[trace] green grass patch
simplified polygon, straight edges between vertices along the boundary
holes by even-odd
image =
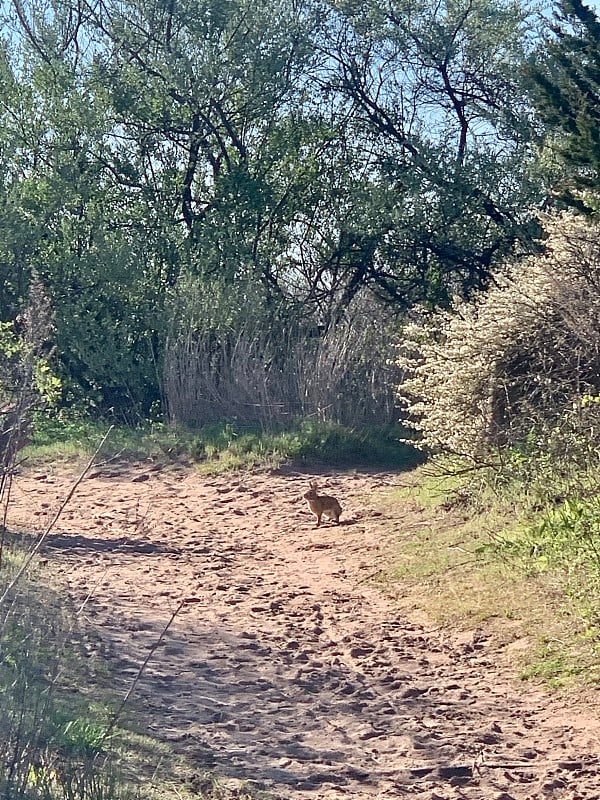
[[[390,499],[400,501],[409,499],[424,509],[432,510],[450,505],[458,501],[466,486],[464,478],[448,471],[440,471],[434,466],[426,464],[408,475],[406,485],[394,493]]]
[[[401,469],[413,466],[421,460],[421,454],[402,440],[404,432],[400,427],[368,428],[357,430],[334,424],[303,421],[285,430],[267,431],[233,421],[192,430],[160,424],[150,424],[136,428],[113,427],[103,449],[102,458],[142,459],[146,458],[172,460],[186,458],[196,462],[203,473],[211,473],[243,468],[276,467],[288,463],[305,463],[313,461],[328,465],[343,467],[356,466]],[[21,457],[33,462],[89,458],[109,428],[109,423],[62,413],[51,419],[42,415],[36,421],[32,443],[22,452]]]
[[[596,546],[600,525],[600,503],[576,501],[533,512],[527,496],[521,504],[519,494],[499,499],[486,487],[472,503],[473,482],[457,476],[435,475],[428,464],[407,475],[405,488],[387,497],[391,508],[404,508],[396,528],[396,543],[390,566],[382,580],[407,609],[422,615],[431,622],[452,631],[486,630],[500,658],[505,660],[524,680],[539,680],[552,687],[562,689],[600,682],[600,669],[597,665],[600,648],[598,605],[599,588]]]
[[[554,507],[548,508],[527,526],[522,537],[522,546],[527,550],[534,565],[541,571],[558,568],[564,572],[573,588],[586,588],[586,593],[598,597],[600,588],[600,497],[596,496],[588,499],[575,498],[565,500]]]
[[[582,679],[587,670],[589,665],[582,662],[574,648],[566,648],[563,641],[542,640],[539,645],[532,661],[524,667],[520,674],[521,680],[541,680],[554,689],[568,688],[578,681]]]
[[[48,462],[62,460],[87,460],[94,452],[110,428],[110,433],[101,455],[106,458],[140,459],[145,458],[176,458],[186,454],[190,439],[189,434],[161,425],[147,425],[135,427],[113,425],[110,421],[97,420],[63,411],[50,417],[41,413],[34,419],[34,429],[31,442],[20,454],[20,460],[40,462]]]
[[[417,462],[419,455],[414,449],[400,441],[402,432],[398,429],[362,429],[358,431],[330,423],[303,422],[289,430],[271,432],[254,429],[232,423],[204,428],[197,432],[193,437],[190,449],[190,455],[208,471],[240,467],[269,466],[280,466],[285,463],[302,463],[313,462],[342,467],[355,466],[399,468],[405,468]]]

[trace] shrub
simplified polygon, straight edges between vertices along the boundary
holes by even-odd
[[[49,363],[50,350],[48,340],[53,330],[53,315],[49,301],[38,281],[33,280],[28,304],[16,322],[0,322],[0,498],[4,490],[6,478],[12,468],[17,453],[26,444],[35,407],[42,401],[56,401],[61,384],[51,371]]]
[[[544,252],[509,266],[496,275],[492,286],[471,301],[457,301],[450,311],[422,315],[407,326],[399,360],[407,378],[398,389],[408,413],[409,423],[421,433],[421,446],[432,451],[458,455],[474,463],[503,463],[510,458],[514,467],[520,453],[526,463],[534,454],[555,461],[574,459],[585,465],[598,460],[598,439],[600,376],[600,249],[597,226],[569,212],[544,218],[546,237]]]

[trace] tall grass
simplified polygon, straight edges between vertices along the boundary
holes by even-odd
[[[364,297],[357,297],[344,317],[324,331],[315,320],[299,316],[281,319],[271,310],[262,306],[251,287],[225,288],[184,284],[173,307],[173,321],[166,346],[163,387],[166,411],[170,421],[190,425],[207,425],[226,419],[237,419],[245,423],[256,423],[269,430],[288,425],[296,419],[306,418],[356,427],[363,424],[389,424],[397,418],[394,390],[398,372],[394,363],[393,316]]]
[[[103,737],[108,724],[108,709],[99,704],[91,705],[76,688],[88,679],[83,637],[78,631],[75,616],[69,612],[64,600],[40,580],[34,569],[29,577],[21,580],[4,598],[0,606],[0,796],[5,800],[124,800],[138,795],[127,786],[112,741]],[[0,575],[0,592],[4,593],[23,557],[17,549],[11,547]]]

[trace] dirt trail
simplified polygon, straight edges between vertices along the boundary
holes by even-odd
[[[124,692],[181,599],[190,599],[157,649],[136,690],[136,700],[146,711],[149,731],[186,757],[193,770],[213,769],[225,779],[246,779],[282,798],[421,798],[429,800],[591,799],[600,797],[599,722],[594,716],[572,706],[567,707],[526,685],[520,692],[499,667],[490,644],[480,637],[456,637],[449,631],[427,629],[406,618],[369,580],[390,557],[394,527],[410,523],[401,506],[384,520],[377,511],[376,496],[402,482],[402,476],[390,474],[334,474],[319,477],[321,486],[342,501],[345,525],[316,528],[301,495],[312,475],[258,474],[204,478],[187,469],[145,470],[141,465],[94,471],[81,485],[48,542],[46,552],[79,603],[88,598],[85,613],[106,643]],[[41,528],[58,506],[74,477],[63,471],[39,471],[20,474],[12,491],[11,524]]]

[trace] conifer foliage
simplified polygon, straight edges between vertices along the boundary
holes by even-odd
[[[553,150],[559,154],[565,171],[559,193],[562,200],[583,210],[594,208],[594,201],[589,198],[583,199],[578,190],[597,190],[600,185],[600,22],[594,10],[579,0],[561,0],[544,48],[539,48],[537,60],[532,63],[530,72],[534,83],[534,99],[541,118],[549,130]]]

